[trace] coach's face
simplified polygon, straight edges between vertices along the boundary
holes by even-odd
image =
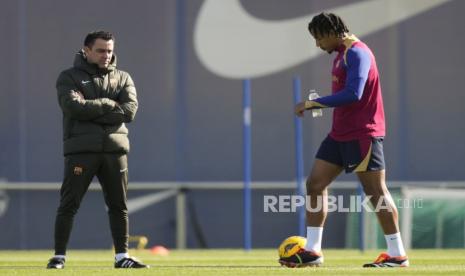
[[[333,52],[339,45],[341,40],[338,36],[332,33],[327,34],[323,34],[311,33],[311,34],[315,40],[316,46],[323,50],[324,51],[328,52],[329,54]]]
[[[112,40],[105,40],[98,37],[94,42],[94,44],[90,47],[85,46],[84,49],[87,59],[89,63],[97,64],[99,68],[107,68],[111,61],[112,55],[113,57],[114,41]]]

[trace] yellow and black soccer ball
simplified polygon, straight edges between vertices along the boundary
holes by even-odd
[[[280,245],[278,250],[279,252],[279,257],[282,258],[286,258],[291,256],[297,253],[301,250],[305,248],[307,241],[305,237],[297,236],[293,236],[286,238]]]

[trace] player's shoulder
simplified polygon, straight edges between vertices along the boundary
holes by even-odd
[[[356,60],[367,60],[367,61],[371,60],[371,59],[373,55],[371,51],[368,46],[366,46],[363,42],[359,41],[352,45],[352,47],[348,48],[345,54],[345,58],[347,62],[348,62]]]
[[[371,53],[371,51],[369,47],[364,43],[362,41],[358,41],[354,43],[353,43],[350,48],[347,49],[347,54],[356,55],[362,55]]]

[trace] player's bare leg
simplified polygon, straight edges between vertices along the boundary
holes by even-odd
[[[384,207],[389,207],[387,208],[380,208],[380,210],[376,212],[376,214],[383,230],[386,235],[393,234],[399,232],[398,221],[398,212],[390,193],[387,188],[385,181],[385,170],[381,170],[379,171],[373,171],[361,172],[357,173],[358,177],[362,184],[364,191],[367,196],[371,196],[370,200],[374,208],[380,204]]]
[[[309,177],[306,182],[307,196],[310,201],[311,213],[307,209],[306,216],[308,226],[317,227],[323,227],[327,214],[327,188],[336,177],[341,173],[343,168],[339,166],[320,159],[316,159]],[[318,203],[322,208],[318,209]]]
[[[377,217],[384,232],[387,245],[387,253],[382,252],[374,262],[365,264],[364,267],[404,267],[409,266],[409,262],[400,235],[398,223],[398,212],[390,193],[387,188],[385,181],[385,170],[378,171],[359,172],[357,174],[361,182],[366,195],[371,196],[370,200],[376,212]]]
[[[336,165],[319,159],[316,159],[309,177],[306,184],[307,188],[307,202],[307,213],[307,242],[304,249],[293,255],[287,258],[280,258],[279,262],[284,266],[291,267],[320,266],[324,261],[323,255],[321,252],[321,244],[323,228],[327,213],[327,186],[342,172],[342,167]]]

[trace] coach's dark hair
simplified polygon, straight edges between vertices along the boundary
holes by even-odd
[[[92,47],[96,39],[100,38],[106,41],[112,40],[114,41],[115,40],[114,36],[110,32],[104,31],[95,31],[88,34],[87,35],[84,41],[84,46],[86,46],[90,48]]]
[[[345,33],[349,32],[348,28],[342,19],[338,16],[332,13],[327,13],[323,12],[318,15],[314,16],[312,20],[308,25],[309,32],[313,35],[320,35],[325,36],[331,33],[333,33],[338,36],[342,36]]]

